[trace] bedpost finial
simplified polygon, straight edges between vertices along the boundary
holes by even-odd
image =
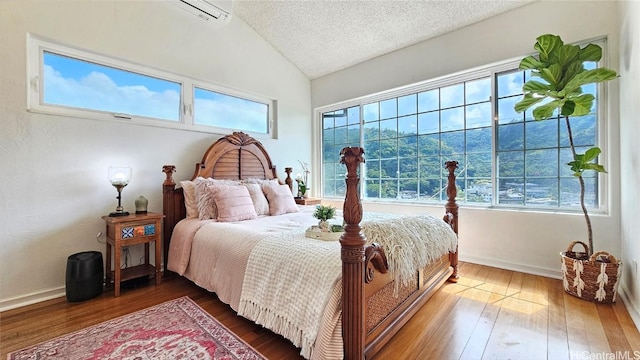
[[[457,190],[455,182],[455,171],[458,167],[458,161],[446,161],[445,164],[446,169],[449,171],[448,178],[447,189],[446,193],[448,198],[448,203],[454,203],[457,195]]]
[[[175,183],[172,177],[173,173],[176,171],[176,167],[173,165],[164,165],[162,169],[166,176],[166,178],[163,184],[164,185],[175,185]]]
[[[292,187],[293,181],[291,177],[291,172],[292,174],[293,168],[291,167],[285,167],[285,172],[287,175],[286,179],[285,180],[285,184],[288,185],[288,186],[293,193]]]
[[[363,211],[358,192],[358,186],[360,179],[357,171],[360,164],[364,162],[364,150],[359,147],[345,147],[340,151],[341,158],[340,162],[346,165],[347,169],[346,180],[346,190],[345,201],[343,207],[343,217],[346,224],[345,229],[345,233],[350,235],[349,238],[354,239],[357,237],[362,237],[359,224],[362,219],[362,215]]]

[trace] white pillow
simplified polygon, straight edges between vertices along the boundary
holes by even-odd
[[[271,216],[289,213],[299,212],[299,209],[295,202],[295,200],[291,191],[287,185],[274,185],[266,184],[261,187],[266,196],[269,203],[269,212]]]
[[[197,204],[196,200],[195,181],[186,180],[184,181],[180,181],[181,186],[183,190],[185,206],[186,210],[186,218],[197,218],[199,217]]]
[[[260,184],[246,183],[244,185],[248,190],[255,210],[258,215],[269,215],[269,204],[263,192]]]
[[[243,180],[242,180],[244,184],[255,184],[266,185],[264,184],[273,185],[280,185],[278,179],[268,179],[252,178],[248,178]]]

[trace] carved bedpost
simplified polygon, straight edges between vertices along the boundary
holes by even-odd
[[[448,161],[444,163],[446,168],[449,171],[447,187],[447,195],[448,199],[445,206],[446,210],[445,220],[450,224],[454,232],[458,235],[458,206],[455,200],[457,195],[457,190],[455,182],[455,171],[458,167],[458,161]],[[450,282],[457,282],[458,278],[458,249],[456,246],[456,251],[451,253],[450,254],[450,263],[453,268],[453,272],[449,279]]]
[[[172,177],[174,172],[176,171],[176,167],[173,165],[164,165],[162,171],[165,173],[166,177],[164,183],[163,181],[163,186],[175,186],[175,183]]]
[[[288,185],[288,186],[293,193],[293,191],[292,187],[293,181],[290,175],[293,169],[292,167],[285,167],[285,172],[287,175],[286,179],[285,180],[285,184]]]
[[[342,330],[344,345],[344,358],[348,360],[360,360],[364,358],[365,335],[364,312],[364,284],[365,238],[361,231],[360,223],[362,219],[362,205],[359,198],[358,189],[359,180],[358,169],[360,163],[364,162],[364,149],[357,147],[346,147],[341,150],[341,163],[346,165],[347,169],[346,184],[346,193],[343,211],[345,226],[345,233],[340,237],[341,249],[343,290],[342,309]]]
[[[170,239],[175,223],[179,220],[175,211],[177,207],[175,203],[175,198],[173,195],[173,191],[175,188],[175,182],[172,177],[177,168],[173,165],[164,165],[162,169],[166,176],[166,177],[163,183],[163,214],[165,214],[163,221],[163,239],[164,271],[165,277],[167,274],[167,262]]]

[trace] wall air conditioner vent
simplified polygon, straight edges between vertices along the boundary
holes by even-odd
[[[231,20],[232,4],[232,0],[174,0],[174,4],[183,10],[204,20],[217,25],[225,25]]]

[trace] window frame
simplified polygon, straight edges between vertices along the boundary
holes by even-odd
[[[316,180],[320,185],[321,195],[328,200],[340,200],[340,197],[327,197],[324,192],[323,126],[323,113],[345,109],[355,106],[361,106],[360,117],[361,137],[359,146],[363,146],[362,131],[364,123],[364,105],[374,102],[387,100],[464,82],[488,76],[491,80],[491,142],[491,172],[492,197],[490,203],[461,202],[462,206],[472,208],[483,208],[537,212],[560,213],[577,213],[582,211],[580,207],[541,206],[502,204],[498,202],[497,170],[497,118],[496,83],[496,75],[503,72],[518,69],[522,56],[470,69],[405,86],[392,89],[321,107],[316,108],[314,112],[314,128],[319,129],[317,142],[319,146],[316,159],[320,171]],[[609,146],[607,141],[610,123],[606,121],[609,107],[607,89],[604,83],[596,84],[597,91],[596,104],[597,102],[596,145],[602,149],[602,154],[599,158],[599,163],[609,170],[608,152]],[[608,189],[610,184],[607,176],[597,176],[597,206],[588,210],[596,214],[607,214],[609,210],[610,195]],[[360,197],[363,202],[380,203],[389,203],[408,206],[441,204],[445,201],[405,201],[388,198],[370,198],[365,196],[365,187],[360,185]],[[607,66],[607,43],[605,38],[598,38],[578,43],[582,47],[588,43],[596,43],[603,48],[603,57],[598,63],[598,67]],[[366,183],[366,177],[361,174],[361,184]],[[360,173],[364,175],[365,165],[361,164]]]
[[[273,98],[262,95],[228,87],[135,63],[65,45],[33,34],[27,33],[27,101],[26,108],[29,112],[111,122],[123,123],[225,135],[232,131],[243,131],[257,138],[275,138],[277,122],[277,100]],[[44,103],[44,52],[55,54],[114,68],[118,70],[127,71],[180,84],[179,120],[175,121],[157,118],[111,112],[93,109],[85,109]],[[222,127],[194,124],[193,111],[195,102],[194,93],[195,87],[267,105],[266,133],[228,127]]]

